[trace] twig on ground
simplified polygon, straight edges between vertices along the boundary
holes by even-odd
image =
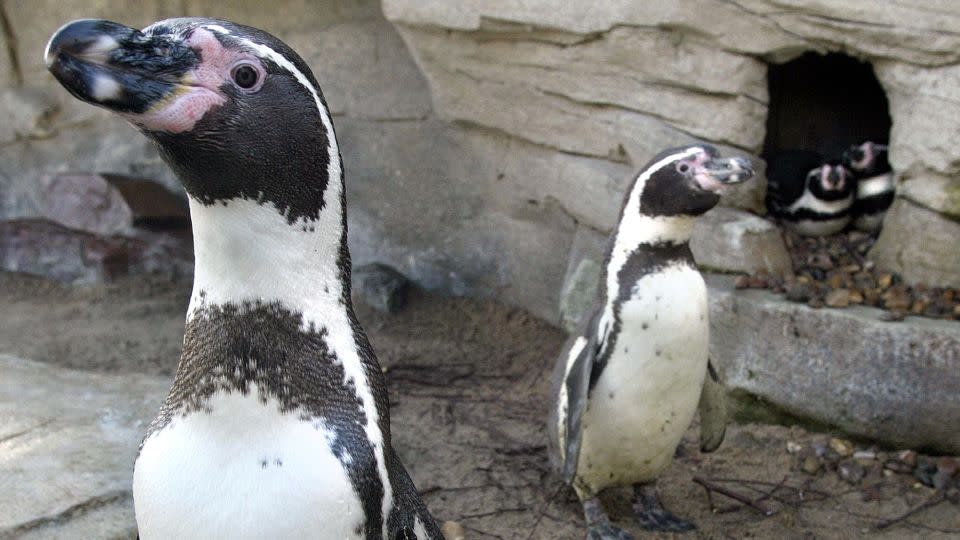
[[[904,521],[915,514],[937,505],[946,500],[946,494],[942,491],[938,491],[932,495],[924,502],[910,509],[895,517],[882,521],[876,525],[876,529],[882,530]]]
[[[702,486],[707,490],[715,492],[742,503],[755,509],[765,516],[770,516],[776,512],[762,503],[755,500],[749,497],[728,489],[723,486],[701,477],[694,477],[693,481]]]

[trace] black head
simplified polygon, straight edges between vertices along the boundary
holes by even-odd
[[[324,205],[323,194],[332,175],[341,175],[339,155],[329,114],[315,78],[301,58],[280,40],[261,30],[214,19],[182,18],[157,22],[141,31],[108,21],[80,20],[67,24],[52,37],[45,53],[46,65],[63,86],[80,100],[117,112],[156,142],[161,153],[193,198],[207,205],[236,198],[254,199],[272,204],[291,222],[299,218],[315,219]]]
[[[888,147],[869,141],[857,145],[853,145],[845,151],[842,157],[843,165],[855,175],[862,178],[883,174],[891,171],[891,167],[888,160]]]
[[[651,160],[641,171],[637,179],[638,183],[643,182],[639,209],[640,213],[649,216],[697,216],[711,209],[719,202],[720,192],[725,186],[740,183],[753,177],[753,169],[749,160],[740,157],[722,158],[714,147],[707,145],[692,145],[663,151]]]
[[[852,194],[855,184],[851,172],[838,161],[833,161],[812,169],[807,173],[806,180],[807,187],[818,199],[828,201],[844,199]]]

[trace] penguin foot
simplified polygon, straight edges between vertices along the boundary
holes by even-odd
[[[633,536],[626,531],[608,523],[604,524],[598,524],[589,527],[586,536],[586,540],[635,540]]]
[[[663,507],[653,484],[634,486],[635,499],[634,504],[635,517],[639,525],[645,530],[659,532],[689,532],[697,528],[693,523],[686,521],[668,512]]]
[[[596,497],[590,497],[582,501],[586,521],[588,528],[586,540],[634,540],[634,537],[627,532],[612,525],[598,498]]]

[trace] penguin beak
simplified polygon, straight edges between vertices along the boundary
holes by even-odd
[[[185,86],[184,75],[201,61],[197,53],[173,36],[150,36],[138,30],[111,21],[84,19],[71,22],[59,29],[50,40],[45,51],[45,63],[50,72],[71,94],[83,101],[121,113],[143,114]]]
[[[821,177],[822,185],[825,191],[838,190],[842,190],[845,188],[846,172],[842,166],[836,166],[824,165],[822,168]]]
[[[694,179],[703,190],[714,192],[720,191],[726,186],[741,183],[749,179],[755,174],[751,162],[747,159],[740,157],[721,158],[717,156],[712,156],[695,167]]]

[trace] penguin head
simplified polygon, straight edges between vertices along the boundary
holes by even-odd
[[[854,182],[850,171],[839,162],[829,162],[808,171],[806,180],[808,188],[819,200],[838,200],[848,197],[854,189]]]
[[[869,175],[875,171],[879,173],[885,172],[884,168],[889,169],[889,165],[887,159],[887,146],[878,144],[870,141],[867,141],[858,145],[853,145],[846,150],[843,154],[842,159],[843,164],[853,173],[859,175]]]
[[[639,207],[642,214],[650,216],[697,216],[714,207],[719,201],[721,192],[726,186],[743,182],[753,177],[753,168],[749,160],[739,157],[722,158],[717,149],[709,145],[691,145],[663,151],[652,159],[641,171],[637,182],[643,182]]]
[[[324,203],[323,195],[329,179],[340,181],[341,167],[330,115],[313,74],[300,57],[280,40],[261,30],[224,21],[201,18],[181,18],[162,21],[140,30],[103,20],[78,20],[65,25],[51,38],[45,53],[46,66],[74,97],[119,114],[153,140],[192,198],[206,205],[237,198],[252,199],[271,204],[291,222],[298,218],[316,218]]]

